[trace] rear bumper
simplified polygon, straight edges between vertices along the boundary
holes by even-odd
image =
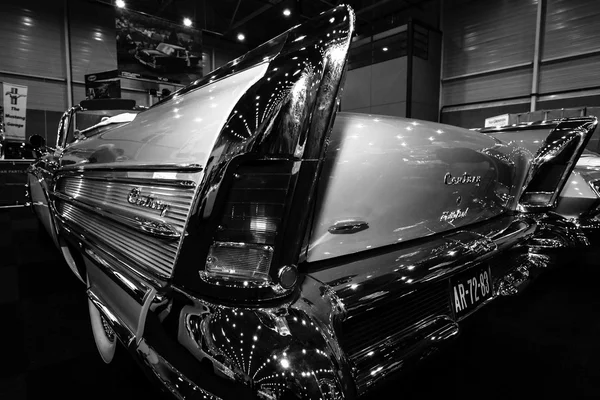
[[[102,306],[104,294],[118,289],[122,284],[110,288],[94,287],[88,292],[102,312],[108,312],[107,320],[114,325],[119,338],[132,352],[149,375],[157,380],[163,388],[178,398],[261,398],[265,399],[298,398],[353,399],[378,386],[382,382],[409,368],[435,352],[459,333],[458,321],[448,306],[447,313],[427,315],[407,329],[374,345],[383,350],[374,355],[368,371],[356,367],[361,364],[347,354],[342,323],[353,313],[351,300],[333,286],[306,274],[297,294],[286,303],[270,307],[252,308],[232,307],[197,298],[176,288],[168,287],[150,289],[138,300],[144,317],[136,331],[117,326],[127,323],[114,317],[119,313]],[[490,257],[485,246],[477,244],[484,250],[466,254],[472,262],[463,263],[463,268],[449,270],[435,279],[438,284],[448,281],[453,274],[483,263],[489,264],[492,272],[493,294],[491,300],[499,296],[517,293],[541,269],[547,266],[546,258],[529,252],[527,248],[518,244],[528,239],[535,227],[533,221],[516,220],[498,234],[494,256]],[[391,288],[379,280],[379,287],[372,287],[371,294]],[[512,244],[510,248],[501,249],[503,241],[508,235]],[[377,257],[370,259],[379,268],[387,268]],[[119,274],[110,274],[111,279],[119,279]],[[450,304],[450,290],[445,301]]]

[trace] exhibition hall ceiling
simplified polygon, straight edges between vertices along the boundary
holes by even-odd
[[[408,11],[414,9],[427,12],[438,2],[433,0],[348,0],[344,1],[332,0],[124,0],[127,8],[182,23],[184,18],[189,18],[195,28],[202,30],[207,34],[211,34],[238,42],[241,33],[246,44],[254,46],[263,42],[297,24],[339,4],[350,4],[356,11],[359,34],[375,23],[394,15],[398,18],[402,18],[402,14],[408,15]]]

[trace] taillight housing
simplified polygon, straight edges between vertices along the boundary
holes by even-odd
[[[205,262],[204,270],[200,271],[201,278],[210,283],[244,287],[259,287],[273,284],[275,276],[272,270],[272,263],[288,202],[293,186],[293,162],[285,160],[258,160],[243,163],[230,172],[229,186],[225,188],[226,194],[223,201],[215,211],[217,216],[211,243]]]

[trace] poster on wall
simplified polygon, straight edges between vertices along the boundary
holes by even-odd
[[[117,11],[116,21],[117,59],[119,70],[142,75],[153,75],[159,78],[164,78],[169,81],[186,85],[202,77],[202,39],[200,31],[141,13],[124,9]]]
[[[27,95],[27,86],[18,85],[4,82],[2,91],[4,95],[3,102],[3,115],[4,135],[6,139],[12,139],[21,141],[25,140],[26,117]]]

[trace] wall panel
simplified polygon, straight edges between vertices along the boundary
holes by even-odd
[[[354,69],[346,72],[346,77],[341,99],[341,104],[342,110],[352,110],[362,108],[369,108],[371,104],[371,65]]]
[[[371,82],[371,106],[376,106],[394,103],[405,102],[406,98],[407,68],[407,57],[401,57],[372,65]]]
[[[30,0],[3,0],[1,5],[0,20],[0,55],[0,71],[4,71],[51,77],[63,78],[65,74],[63,15],[62,2],[49,1],[45,2]]]
[[[115,11],[113,7],[86,1],[70,1],[69,5],[70,16],[72,77],[76,81],[84,81],[84,75],[88,74],[117,69],[116,31],[115,24]]]
[[[573,60],[568,60],[541,65],[540,74],[540,93],[546,93],[550,94],[558,91],[582,89],[600,86],[600,55]],[[596,38],[600,43],[600,37]]]
[[[544,30],[545,36],[542,59],[553,58],[586,52],[600,50],[600,5],[598,0],[547,0],[546,22]]]
[[[536,13],[538,0],[444,0],[442,32],[444,32],[444,63],[443,78],[450,77],[504,67],[531,61],[534,49]]]
[[[394,103],[381,105],[371,106],[370,114],[374,114],[385,115],[402,117],[406,117],[406,102],[397,102],[399,103]]]
[[[532,70],[528,69],[524,70],[511,71],[475,77],[444,82],[443,87],[443,105],[453,105],[464,104],[501,99],[513,98],[528,95],[531,88],[532,74]]]

